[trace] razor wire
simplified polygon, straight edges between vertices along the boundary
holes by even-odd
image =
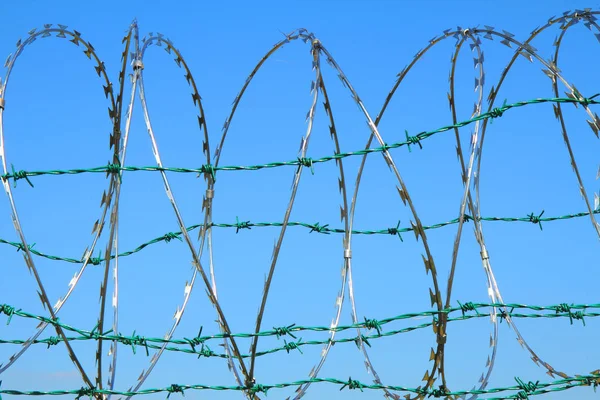
[[[0,305],[0,313],[8,316],[7,324],[14,316],[40,321],[35,334],[26,340],[0,338],[0,344],[21,344],[21,349],[0,367],[0,375],[16,362],[32,345],[45,344],[49,347],[64,344],[85,385],[80,389],[56,391],[20,391],[0,388],[0,394],[21,395],[72,395],[103,399],[113,395],[132,396],[155,393],[183,393],[187,390],[239,390],[252,400],[272,389],[296,387],[295,399],[301,398],[313,383],[339,384],[340,389],[381,390],[385,396],[397,399],[401,393],[408,399],[460,397],[474,399],[481,395],[503,394],[503,398],[522,399],[581,386],[597,386],[600,381],[600,371],[579,375],[568,375],[542,360],[517,329],[515,318],[569,318],[571,323],[599,316],[597,304],[563,304],[544,307],[505,303],[495,278],[483,234],[483,222],[529,222],[543,228],[543,223],[585,217],[589,217],[599,238],[600,195],[595,192],[593,206],[583,183],[573,152],[562,112],[562,104],[581,105],[589,117],[588,124],[597,138],[600,130],[600,118],[590,108],[600,103],[594,95],[586,97],[564,77],[558,66],[558,57],[562,40],[570,27],[582,22],[600,41],[600,26],[596,23],[599,12],[586,9],[566,12],[534,30],[526,41],[520,43],[511,33],[490,27],[448,29],[433,38],[400,73],[381,110],[373,120],[347,77],[321,41],[304,29],[295,30],[275,45],[258,63],[235,98],[212,160],[202,100],[192,74],[180,51],[163,34],[151,35],[140,41],[137,22],[133,21],[124,40],[119,86],[116,91],[95,48],[77,32],[63,25],[47,24],[17,42],[17,50],[6,59],[7,74],[0,87],[0,155],[4,173],[0,176],[11,207],[12,217],[19,242],[0,239],[0,243],[22,252],[27,267],[35,278],[40,299],[50,316],[33,315],[6,304]],[[48,37],[64,38],[83,49],[85,56],[94,62],[97,75],[103,79],[104,94],[109,102],[109,116],[113,129],[109,139],[114,159],[108,164],[100,167],[38,171],[17,170],[7,163],[3,123],[7,85],[16,61],[25,49],[38,39]],[[483,145],[489,121],[501,117],[511,109],[545,103],[552,104],[587,211],[550,217],[533,212],[524,217],[483,217],[480,213],[479,185]],[[301,40],[310,45],[314,78],[311,86],[312,102],[307,116],[308,126],[297,159],[256,165],[220,166],[219,162],[233,117],[246,90],[261,67],[278,50],[294,40]],[[312,233],[344,235],[344,264],[334,319],[330,326],[301,326],[294,324],[262,331],[262,321],[279,255],[287,227],[304,227]],[[39,251],[25,239],[13,195],[19,179],[34,187],[34,177],[105,173],[110,182],[102,195],[100,218],[94,223],[92,240],[81,258],[52,255]],[[433,310],[377,320],[358,317],[352,282],[352,235],[391,235],[403,240],[401,234],[412,232],[423,247],[425,272],[432,280],[429,292]],[[168,243],[177,239],[189,248],[195,268],[184,290],[185,297],[178,309],[169,332],[162,338],[118,334],[118,258],[135,254],[159,242]],[[251,333],[232,333],[218,299],[212,256],[212,228],[233,228],[238,233],[256,227],[280,228],[254,329]],[[198,124],[204,138],[202,148],[207,162],[198,168],[167,167],[163,165],[154,135],[144,89],[144,55],[151,45],[161,46],[185,72],[185,78],[192,89],[192,100],[198,111]],[[451,63],[449,101],[454,123],[429,131],[423,131],[412,136],[405,130],[406,141],[387,144],[379,131],[378,126],[391,99],[405,77],[427,51],[449,37],[457,40]],[[454,130],[464,189],[458,218],[427,225],[422,223],[407,186],[390,152],[401,147],[424,149],[424,141],[440,133]],[[252,171],[279,167],[295,167],[294,182],[283,219],[273,222],[254,222],[236,219],[235,223],[212,222],[212,209],[217,172],[222,171]],[[118,249],[119,201],[123,172],[159,172],[180,230],[167,233],[124,252]],[[370,340],[425,328],[433,328],[437,343],[430,356],[433,365],[425,373],[422,385],[416,388],[383,384],[369,356]],[[447,323],[481,317],[492,320],[491,351],[478,388],[466,391],[449,391],[444,366]],[[402,227],[400,222],[387,228],[360,230],[354,228],[354,212],[366,157],[380,152],[397,181],[398,195],[411,214],[410,226]],[[330,229],[330,224],[295,222],[290,219],[303,170],[334,160],[339,169],[340,208],[343,227]],[[175,384],[165,388],[140,389],[165,350],[226,359],[238,386],[193,385]],[[504,321],[513,328],[519,342],[550,375],[563,378],[547,383],[518,381],[516,386],[487,389],[497,350],[498,324]],[[326,59],[358,106],[369,126],[370,135],[364,150],[341,152],[332,109],[321,68],[321,57]],[[459,307],[451,308],[451,293],[463,225],[473,223],[488,286],[490,303],[459,303]],[[323,346],[321,357],[306,379],[276,384],[255,383],[255,364],[257,357],[284,351],[300,350],[305,345]],[[98,324],[89,332],[59,322],[57,314],[70,297],[88,266],[98,266],[104,263]],[[534,99],[498,106],[494,104],[501,86],[518,56],[539,62],[552,84],[555,97]],[[174,335],[188,304],[198,273],[206,288],[206,293],[216,312],[220,334],[174,340]],[[205,177],[207,189],[203,199],[204,222],[186,226],[165,172],[194,173]],[[354,343],[362,353],[368,370],[373,376],[373,384],[318,376],[334,343]],[[457,56],[465,42],[475,54],[475,91],[478,97],[471,119],[459,122],[456,116],[454,80]],[[157,166],[129,166],[125,159],[136,93],[139,97]],[[34,256],[81,265],[64,295],[52,306],[37,270]],[[119,391],[114,389],[118,345],[157,351],[131,390]],[[450,274],[444,300],[426,231],[457,224]],[[517,49],[488,96],[488,110],[483,112],[484,62],[481,37]],[[318,158],[307,157],[317,102],[322,95],[336,153]],[[95,341],[97,345],[95,383],[83,367],[70,343],[83,340]],[[284,346],[259,350],[259,338],[267,336],[290,336],[303,331],[327,332],[328,340],[284,341]],[[554,44],[555,54],[551,60],[544,60],[530,43],[537,35],[553,25],[562,30]],[[362,156],[352,196],[348,196],[343,160],[353,156]],[[105,330],[108,277],[112,265],[114,279],[112,330]],[[382,325],[415,317],[431,317],[431,322],[386,332],[382,332]],[[474,124],[469,153],[463,153],[458,128]],[[108,216],[109,242],[103,255],[93,256]],[[339,325],[343,302],[347,295],[350,303],[353,324]],[[101,354],[105,343],[109,343],[111,358],[106,386]],[[132,68],[130,101],[124,111],[125,74],[130,63]],[[205,343],[212,338],[223,342],[224,353],[215,353]],[[240,353],[239,339],[250,339],[251,345],[249,354]],[[56,336],[38,339],[48,325],[56,331]],[[356,330],[355,337],[336,339],[337,332]],[[200,245],[196,247],[188,234],[198,229]],[[558,82],[566,87],[566,97],[559,97]],[[209,259],[207,266],[199,260],[206,249]],[[520,307],[538,312],[529,314],[515,313]],[[462,316],[449,318],[455,312],[461,312]],[[365,335],[362,330],[378,332]]]

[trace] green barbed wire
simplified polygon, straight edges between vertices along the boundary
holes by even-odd
[[[86,173],[104,173],[109,174],[122,172],[149,171],[154,172],[159,171],[185,173],[209,174],[214,177],[216,171],[227,171],[256,170],[286,166],[295,166],[302,165],[313,169],[315,164],[355,156],[369,154],[416,144],[422,149],[421,141],[439,133],[466,126],[477,121],[499,118],[508,110],[534,104],[549,103],[560,103],[583,104],[587,106],[600,103],[595,99],[600,93],[587,98],[540,98],[508,104],[498,107],[467,120],[433,130],[421,132],[414,136],[409,136],[406,131],[406,141],[393,143],[389,145],[336,154],[315,159],[309,158],[298,158],[294,160],[244,166],[228,166],[216,167],[209,164],[203,165],[199,168],[163,167],[148,166],[144,167],[130,166],[123,166],[118,164],[110,163],[104,166],[81,169],[34,171],[16,170],[11,164],[12,172],[0,175],[1,179],[7,181],[12,179],[15,188],[19,179],[26,179],[29,185],[33,187],[30,177],[45,175],[72,175]]]
[[[463,214],[464,221],[468,222],[473,220],[493,222],[527,222],[539,225],[542,230],[542,223],[562,220],[566,220],[588,216],[589,212],[580,212],[580,213],[549,217],[536,216],[532,213],[524,217],[474,217],[468,214]],[[237,234],[241,230],[256,227],[280,227],[284,224],[280,222],[262,222],[240,221],[236,218],[236,223],[211,223],[209,227],[226,228],[235,228]],[[127,257],[139,252],[151,245],[162,242],[168,243],[175,239],[182,241],[182,231],[168,233],[141,244],[132,250],[119,253],[117,257]],[[403,242],[401,234],[414,231],[414,227],[400,227],[400,221],[395,227],[373,230],[351,230],[352,234],[365,235],[388,235],[397,236]],[[310,229],[310,233],[315,232],[323,234],[344,234],[346,230],[339,228],[330,228],[328,224],[297,222],[288,222],[287,227],[302,227]],[[34,244],[28,245],[29,251],[34,255],[56,261],[62,261],[77,264],[83,264],[85,260],[47,254],[35,249]],[[423,226],[423,230],[432,230],[459,223],[460,218],[455,218],[449,221]],[[10,245],[20,251],[24,249],[24,245],[19,242],[13,242],[0,238],[0,244]],[[90,257],[89,264],[98,265],[105,261],[105,257]],[[190,232],[203,227],[203,223],[188,226],[185,231]],[[600,207],[592,213],[600,215],[600,214]],[[110,259],[116,259],[115,254]]]
[[[228,338],[252,338],[256,336],[281,338],[285,336],[290,337],[297,341],[285,341],[283,346],[257,352],[257,357],[284,351],[289,353],[293,350],[306,346],[354,342],[358,347],[360,339],[370,347],[370,340],[397,335],[433,326],[438,322],[438,317],[442,314],[448,315],[459,312],[463,315],[453,318],[445,318],[449,322],[462,321],[478,318],[491,317],[492,313],[480,313],[478,309],[493,307],[502,309],[497,315],[501,322],[508,317],[515,318],[569,318],[571,325],[578,319],[585,327],[585,318],[592,318],[600,316],[600,312],[584,312],[589,309],[600,309],[600,304],[562,304],[543,306],[517,304],[458,302],[459,306],[438,311],[427,311],[402,314],[381,320],[364,318],[363,322],[333,328],[324,326],[304,326],[292,324],[256,333],[219,334],[202,336],[202,327],[197,337],[178,339],[169,339],[136,335],[135,331],[131,336],[112,334],[112,330],[102,333],[96,331],[97,326],[90,331],[82,330],[46,317],[26,312],[6,304],[0,305],[0,313],[7,316],[7,326],[14,316],[41,321],[81,335],[76,337],[70,337],[66,340],[101,340],[115,341],[127,346],[131,346],[134,354],[136,354],[136,348],[143,347],[149,356],[149,349],[159,349],[163,343],[187,347],[166,347],[165,350],[198,355],[198,357],[207,357],[228,358],[226,354],[214,353],[207,344],[209,340]],[[334,340],[330,339],[304,341],[296,336],[299,332],[341,332],[358,328],[376,330],[377,334],[356,336]],[[384,332],[382,327],[393,322],[419,317],[432,317],[432,321],[400,329]],[[57,337],[51,337],[33,341],[34,344],[45,344],[49,347],[61,343],[64,339]],[[0,344],[12,344],[21,345],[29,341],[19,339],[15,340],[1,339]],[[525,309],[539,312],[529,314],[515,313],[514,309]],[[242,355],[244,359],[251,355]],[[510,308],[510,311],[503,310]]]
[[[162,348],[161,343],[172,343],[180,346],[167,346],[163,350],[197,355],[197,357],[229,359],[229,354],[214,352],[205,342],[209,339],[216,339],[216,337],[202,337],[166,340],[159,338],[146,337],[134,334],[130,336],[122,335],[111,335],[112,331],[108,331],[103,334],[96,334],[67,337],[67,341],[105,340],[118,342],[126,346],[131,346],[133,353],[137,355],[137,348],[142,347],[148,357],[150,349],[158,350]],[[392,336],[430,327],[438,322],[434,318],[433,321],[400,329],[381,332],[376,334],[355,336],[340,339],[314,340],[305,340],[296,337],[292,331],[288,334],[296,340],[285,341],[282,346],[256,352],[256,356],[264,356],[285,351],[287,353],[297,350],[302,353],[301,348],[305,346],[317,346],[329,344],[334,345],[340,343],[353,343],[359,346],[359,340],[371,348],[371,340]],[[582,312],[574,316],[567,313],[550,314],[530,313],[532,314],[506,313],[500,312],[497,317],[502,321],[508,316],[512,318],[561,318],[580,319],[585,324],[585,318],[592,318],[600,316],[600,313],[588,313]],[[446,322],[454,322],[493,316],[489,313],[476,313],[478,314],[460,316],[455,318],[448,318]],[[49,338],[31,341],[35,344],[45,344],[49,348],[64,341],[61,337],[53,336]],[[19,339],[0,339],[0,344],[7,344],[22,345],[30,341]],[[249,338],[256,335],[239,335],[231,335],[233,336]],[[251,354],[241,354],[241,358],[250,358]],[[181,347],[185,345],[191,348]]]
[[[352,390],[389,390],[412,393],[426,397],[443,398],[450,396],[459,396],[471,394],[483,395],[507,392],[517,392],[517,393],[500,397],[492,397],[487,400],[516,399],[527,399],[532,396],[567,390],[576,387],[588,386],[593,387],[595,391],[600,382],[600,369],[591,373],[545,383],[535,382],[526,382],[519,378],[515,378],[517,385],[487,389],[477,389],[457,391],[451,391],[442,386],[434,389],[411,388],[402,386],[363,383],[350,377],[346,380],[331,378],[314,378],[275,384],[254,384],[250,386],[229,386],[196,384],[192,385],[174,384],[167,387],[145,389],[137,391],[124,391],[101,389],[91,387],[69,390],[37,391],[25,391],[6,389],[0,389],[0,394],[35,396],[51,396],[76,395],[77,400],[83,397],[91,398],[95,395],[103,395],[107,394],[129,396],[144,395],[160,393],[167,393],[167,399],[171,394],[179,393],[184,396],[186,390],[239,391],[248,391],[253,394],[262,393],[266,395],[269,390],[300,386],[310,383],[327,383],[340,386],[340,391],[345,389]]]

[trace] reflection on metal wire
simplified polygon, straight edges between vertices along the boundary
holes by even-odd
[[[0,341],[23,344],[0,368],[0,375],[11,366],[35,343],[64,344],[86,387],[79,391],[45,392],[56,395],[69,393],[103,399],[115,394],[126,396],[164,391],[170,394],[190,389],[241,390],[250,400],[272,388],[296,386],[295,399],[301,399],[313,383],[324,382],[336,383],[351,389],[381,389],[386,397],[400,399],[399,392],[407,392],[406,399],[452,396],[476,400],[478,396],[512,389],[486,389],[495,364],[500,322],[505,320],[513,329],[519,342],[551,377],[562,377],[560,383],[541,385],[518,382],[516,397],[551,392],[545,388],[558,384],[562,390],[579,385],[597,385],[597,371],[584,379],[555,369],[535,352],[519,331],[514,319],[518,317],[504,302],[493,271],[483,232],[483,220],[529,221],[542,227],[541,222],[585,216],[589,217],[600,239],[600,224],[596,221],[600,200],[598,193],[592,206],[573,153],[562,110],[562,101],[581,105],[589,117],[588,124],[597,137],[600,129],[600,119],[589,107],[598,101],[584,95],[565,78],[558,67],[562,41],[569,29],[581,22],[599,38],[598,12],[586,9],[565,13],[533,31],[528,39],[520,43],[511,33],[486,27],[448,29],[433,38],[400,73],[376,118],[372,117],[348,78],[323,43],[306,29],[298,29],[287,35],[267,52],[252,71],[234,101],[211,161],[210,143],[202,101],[196,82],[181,52],[162,34],[150,34],[140,41],[137,21],[132,23],[124,38],[118,89],[114,88],[93,46],[82,38],[80,33],[65,26],[44,25],[43,29],[30,31],[26,39],[17,41],[17,50],[7,58],[5,79],[0,87],[0,157],[3,169],[1,180],[9,201],[18,242],[0,241],[12,245],[22,252],[27,267],[37,282],[39,298],[51,317],[42,319],[35,333],[25,341]],[[107,167],[61,171],[17,171],[7,162],[3,123],[8,82],[17,60],[25,48],[37,40],[46,37],[63,38],[81,48],[103,82],[104,93],[109,103],[109,116],[113,128],[110,137],[111,162]],[[411,231],[423,247],[425,272],[432,279],[428,294],[431,301],[433,321],[424,325],[433,327],[437,343],[426,355],[433,364],[425,371],[422,386],[414,390],[384,384],[368,354],[369,338],[362,330],[376,330],[381,337],[380,321],[370,320],[360,321],[354,289],[352,270],[352,239],[355,234],[399,234]],[[341,251],[343,266],[333,321],[327,330],[329,339],[312,343],[324,346],[320,357],[305,380],[272,386],[256,384],[256,358],[275,351],[259,351],[258,344],[268,298],[287,228],[298,225],[310,228],[311,232],[344,234]],[[576,215],[546,218],[532,213],[526,218],[483,218],[480,212],[480,187],[483,146],[489,118],[498,118],[509,108],[548,101],[552,102],[587,211]],[[310,46],[312,67],[315,77],[311,84],[312,103],[307,115],[307,126],[296,161],[241,167],[220,167],[219,163],[234,115],[247,89],[266,61],[285,45],[299,39]],[[10,180],[25,179],[33,187],[30,176],[73,174],[86,172],[105,172],[109,178],[107,189],[102,193],[100,217],[93,224],[91,243],[80,259],[46,255],[29,246],[19,218]],[[150,244],[178,239],[188,247],[195,267],[184,287],[184,299],[174,315],[174,322],[163,339],[154,341],[118,335],[118,317],[119,257],[135,254]],[[489,354],[478,384],[468,391],[451,392],[446,378],[445,361],[446,332],[453,284],[464,224],[471,221],[474,225],[475,237],[479,246],[491,305],[487,305],[492,325]],[[218,298],[213,259],[213,228],[223,226],[246,230],[253,226],[271,226],[279,228],[253,333],[242,336],[233,333]],[[202,150],[206,163],[199,169],[167,168],[163,165],[147,102],[143,74],[146,51],[152,46],[162,47],[185,72],[203,141]],[[413,67],[432,48],[448,38],[456,39],[450,67],[448,99],[454,125],[414,136],[406,135],[406,142],[388,146],[378,127],[392,98]],[[421,140],[446,130],[454,130],[458,160],[464,189],[457,219],[429,227],[423,224],[414,201],[390,150],[404,145],[423,148]],[[221,224],[213,223],[212,214],[217,173],[222,170],[253,170],[293,165],[295,169],[289,200],[281,222]],[[123,171],[154,171],[160,174],[180,231],[150,241],[129,252],[119,253],[118,237],[119,203]],[[380,153],[395,178],[400,199],[411,215],[410,228],[388,228],[376,231],[353,230],[357,200],[367,156],[372,153]],[[140,390],[166,349],[225,358],[237,383],[236,387],[174,385],[165,389]],[[342,228],[330,228],[326,225],[291,222],[290,218],[304,167],[335,159],[338,169],[337,185],[341,196],[340,215]],[[224,353],[216,355],[199,339],[191,342],[192,350],[173,349],[170,344],[180,344],[173,338],[189,302],[198,274],[205,285],[207,295],[216,312]],[[58,313],[68,300],[89,264],[104,266],[100,292],[100,308],[96,328],[86,337],[67,337],[65,331],[71,328],[58,322]],[[326,60],[358,106],[369,127],[369,135],[364,150],[342,154],[333,109],[322,72],[321,58]],[[367,385],[351,379],[345,381],[317,378],[334,343],[351,340],[336,338],[346,295],[349,299],[353,325],[343,329],[356,329],[354,341],[363,355],[367,371],[373,375],[374,385]],[[551,79],[555,99],[539,99],[514,105],[495,107],[498,93],[518,56],[541,63],[543,73]],[[190,227],[186,225],[166,174],[168,170],[202,173],[208,185],[202,203],[204,218],[201,224]],[[124,163],[136,93],[139,97],[156,164],[151,167],[129,167]],[[466,43],[473,54],[475,102],[470,122],[458,122],[455,98],[455,77],[458,56]],[[79,270],[70,281],[66,293],[52,306],[35,264],[33,255],[80,264]],[[114,391],[118,344],[157,350],[133,386],[126,392]],[[457,225],[446,292],[443,292],[426,230],[452,224]],[[514,50],[514,54],[487,96],[488,109],[484,112],[484,55],[482,39],[499,39],[499,43]],[[336,154],[317,160],[306,158],[319,96],[321,96]],[[70,342],[86,339],[97,340],[95,384],[84,369]],[[562,30],[554,43],[555,51],[552,60],[544,60],[530,43],[541,33],[554,25]],[[350,200],[343,159],[352,155],[362,156]],[[112,262],[114,281],[112,335],[105,334],[108,278]],[[103,256],[92,257],[110,212],[108,242]],[[467,155],[464,151],[458,127],[474,123]],[[132,70],[131,91],[123,125],[125,79],[129,64]],[[110,342],[107,387],[103,382],[104,365],[102,355],[105,341]],[[239,337],[249,337],[252,343],[249,354],[241,354],[238,343]],[[567,306],[557,311],[572,319],[583,319],[582,311],[574,312]],[[56,330],[57,336],[49,340],[39,338],[49,324]],[[299,349],[308,342],[287,342],[278,351]],[[566,99],[559,99],[559,81],[567,88]],[[11,306],[2,306],[1,311],[10,317],[16,312]],[[477,310],[471,302],[460,306],[461,312]],[[293,333],[289,327],[273,331],[278,336]],[[188,233],[198,228],[198,243],[194,242]],[[205,248],[208,254],[208,270],[201,260]],[[374,141],[379,147],[371,148]]]

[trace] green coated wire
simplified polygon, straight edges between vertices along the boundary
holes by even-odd
[[[406,141],[394,143],[389,145],[336,154],[315,159],[309,158],[303,158],[287,161],[245,166],[229,166],[215,167],[209,164],[203,165],[199,168],[164,167],[148,166],[144,167],[130,166],[124,166],[117,164],[109,164],[104,166],[81,169],[34,171],[26,171],[22,170],[16,171],[12,166],[12,173],[2,174],[0,178],[6,181],[12,179],[15,188],[18,180],[25,179],[33,187],[29,177],[45,175],[70,175],[86,173],[104,173],[109,174],[124,171],[132,172],[137,171],[159,171],[185,173],[209,174],[214,175],[216,171],[227,171],[256,170],[286,166],[306,166],[312,169],[316,163],[321,163],[353,156],[363,155],[417,144],[422,148],[421,141],[439,133],[466,126],[474,122],[501,117],[508,110],[534,104],[549,103],[566,103],[590,105],[595,104],[600,104],[600,101],[594,100],[595,95],[588,98],[575,99],[571,98],[541,98],[507,104],[464,121],[449,125],[430,131],[424,131],[414,136],[410,136],[406,132]]]
[[[589,216],[587,212],[550,217],[537,217],[530,214],[525,217],[480,217],[478,221],[498,222],[527,222],[537,224],[541,227],[542,222],[548,222],[578,218]],[[256,227],[282,227],[282,222],[255,222],[239,220],[235,223],[211,223],[210,227],[225,228],[235,228],[237,234],[241,230]],[[151,245],[162,242],[168,243],[174,239],[181,240],[182,231],[170,232],[142,244],[132,250],[119,253],[117,257],[127,257],[139,252]],[[390,235],[397,236],[403,242],[401,234],[413,231],[412,227],[400,228],[400,222],[395,227],[373,230],[351,230],[352,234],[359,235]],[[323,234],[333,233],[342,234],[346,231],[340,228],[330,228],[328,224],[297,222],[288,222],[288,227],[303,227],[309,229],[311,233],[315,232]],[[83,264],[84,260],[47,254],[35,249],[33,244],[29,245],[29,250],[32,254],[55,261],[62,261],[77,264]],[[425,230],[437,229],[459,223],[460,217],[448,221],[422,227]],[[5,244],[14,247],[19,251],[23,250],[23,243],[13,242],[0,238],[0,244]],[[90,257],[89,264],[98,265],[105,261],[105,257]],[[187,233],[202,228],[203,224],[195,224],[186,228]],[[472,221],[475,217],[465,214],[463,219],[467,222]],[[600,209],[596,209],[592,214],[600,214]],[[114,254],[111,259],[115,258]]]
[[[129,336],[109,332],[84,331],[62,323],[58,320],[28,313],[7,304],[0,305],[0,314],[6,314],[8,325],[14,316],[33,319],[55,325],[79,335],[66,340],[109,340],[132,346],[134,354],[141,345],[146,351],[160,348],[159,344],[172,344],[166,350],[197,354],[198,356],[228,358],[226,354],[215,353],[206,345],[207,340],[229,337],[249,338],[259,336],[290,337],[297,340],[296,334],[303,331],[323,332],[340,331],[361,328],[376,332],[372,334],[333,340],[315,341],[285,341],[283,346],[258,352],[258,356],[284,351],[301,350],[301,346],[353,342],[358,345],[360,340],[370,346],[369,340],[390,336],[428,327],[438,323],[437,317],[442,314],[463,313],[455,318],[444,318],[449,322],[488,317],[492,314],[479,312],[478,309],[493,307],[502,309],[498,315],[501,321],[509,316],[513,318],[569,318],[571,323],[580,320],[585,327],[585,319],[600,316],[598,312],[585,312],[589,309],[600,309],[600,304],[562,304],[546,306],[532,306],[521,304],[477,303],[467,302],[456,307],[433,311],[405,314],[379,320],[365,318],[364,322],[332,328],[323,326],[301,326],[294,324],[256,333],[219,334],[180,339],[148,338],[134,334]],[[41,391],[23,391],[0,388],[0,399],[2,394],[38,396],[47,395],[74,395],[78,398],[103,394],[110,394],[130,396],[156,393],[183,394],[187,390],[247,391],[267,394],[268,390],[299,386],[309,383],[326,383],[338,385],[340,389],[377,390],[383,389],[413,393],[421,396],[438,398],[471,394],[481,395],[514,392],[500,398],[527,399],[531,396],[562,391],[581,386],[593,386],[594,391],[600,382],[600,370],[586,375],[579,375],[545,383],[523,381],[515,377],[517,385],[481,390],[451,391],[444,387],[427,389],[364,383],[352,379],[318,378],[269,385],[257,384],[249,386],[187,385],[173,384],[167,387],[141,390],[136,392],[99,389],[91,387],[71,390]],[[369,154],[406,146],[412,151],[410,145],[422,146],[421,141],[439,133],[468,125],[477,121],[501,117],[507,110],[533,104],[547,103],[600,104],[592,98],[542,98],[519,102],[499,107],[468,120],[411,136],[406,131],[406,141],[384,146],[337,154],[316,159],[305,158],[288,161],[246,166],[231,166],[215,167],[209,164],[196,168],[172,168],[123,166],[115,164],[85,169],[30,171],[16,170],[11,166],[13,172],[0,175],[3,181],[13,180],[15,187],[18,180],[24,179],[33,187],[30,178],[43,175],[69,175],[87,173],[119,173],[123,171],[163,171],[185,173],[213,174],[217,171],[257,170],[285,166],[302,166],[314,168],[314,164],[327,162],[352,156]],[[538,215],[532,213],[524,217],[482,217],[480,221],[526,222],[536,224],[542,229],[541,223],[583,217],[590,213],[581,213],[542,218],[543,212]],[[279,222],[254,222],[237,220],[235,224],[212,223],[210,227],[235,228],[237,232],[254,227],[277,227],[283,225]],[[132,255],[155,243],[181,240],[182,232],[171,232],[138,246],[133,250],[118,254],[121,257]],[[433,321],[401,329],[384,331],[383,327],[392,322],[417,317],[431,317]],[[345,230],[318,223],[291,222],[287,226],[300,226],[321,234],[345,233]],[[400,222],[396,227],[376,230],[353,230],[351,233],[368,235],[385,234],[397,236],[402,240],[401,233],[412,231],[414,228],[400,228]],[[35,243],[28,247],[32,253],[45,258],[73,263],[84,263],[80,259],[61,257],[45,254],[33,248]],[[460,219],[456,219],[423,227],[423,229],[435,229],[458,223]],[[33,341],[50,346],[60,343],[63,339],[56,337]],[[15,247],[19,251],[24,249],[23,244],[0,239],[0,243]],[[22,344],[28,341],[0,339],[0,344]],[[90,264],[97,265],[106,260],[99,256],[90,259]],[[514,313],[514,309],[526,309],[538,312],[528,314]],[[194,225],[185,229],[191,231],[199,228],[203,225]],[[473,220],[472,216],[463,215],[465,221]],[[251,355],[241,355],[246,358]]]
[[[130,336],[118,334],[111,334],[112,330],[102,333],[96,331],[96,327],[90,331],[82,330],[46,317],[26,312],[7,304],[0,305],[0,313],[7,316],[7,326],[14,316],[23,318],[36,320],[60,327],[66,331],[75,332],[80,336],[68,338],[68,340],[105,340],[118,342],[131,347],[136,354],[136,347],[144,347],[147,355],[149,349],[159,349],[161,344],[169,344],[187,347],[167,347],[166,350],[175,351],[209,357],[227,358],[227,355],[213,352],[207,345],[207,341],[229,337],[241,338],[264,337],[278,337],[288,336],[298,341],[284,341],[284,346],[262,351],[257,354],[261,356],[283,351],[289,352],[307,345],[317,345],[353,342],[358,345],[359,338],[369,346],[369,340],[390,336],[430,327],[438,322],[437,317],[441,314],[454,314],[460,312],[461,316],[447,319],[448,322],[469,320],[475,318],[490,317],[490,313],[480,313],[478,309],[493,307],[503,309],[497,315],[501,322],[507,317],[518,318],[569,318],[572,326],[575,320],[580,320],[585,327],[585,318],[592,318],[600,316],[599,312],[586,312],[586,310],[600,310],[600,304],[562,304],[543,306],[517,304],[458,302],[459,307],[449,308],[439,311],[427,311],[403,314],[379,320],[365,318],[364,322],[339,326],[334,328],[323,326],[304,326],[293,324],[256,333],[246,333],[220,334],[201,336],[202,328],[196,338],[168,339],[160,337],[146,337],[134,334]],[[377,334],[333,340],[303,341],[296,336],[299,332],[339,332],[353,330],[357,328],[375,330]],[[417,317],[432,317],[432,321],[396,330],[383,331],[384,326],[396,321],[411,319]],[[45,344],[49,347],[59,343],[63,340],[57,336],[34,341],[35,344]],[[25,340],[11,340],[1,339],[0,344],[25,344]],[[529,314],[515,313],[514,309],[525,309],[539,312]],[[249,354],[242,357],[248,358]],[[510,308],[508,312],[504,310]]]
[[[433,389],[413,388],[401,386],[363,383],[350,377],[346,380],[331,378],[314,378],[275,384],[254,384],[250,386],[229,386],[196,384],[192,385],[174,384],[167,387],[145,389],[137,391],[124,391],[101,389],[89,387],[83,387],[79,389],[44,391],[25,391],[6,389],[0,389],[0,394],[36,396],[51,396],[76,395],[76,399],[108,394],[130,396],[145,395],[159,393],[168,393],[167,397],[175,393],[184,394],[186,390],[239,391],[247,391],[254,394],[261,393],[267,394],[268,390],[299,386],[309,383],[327,383],[340,386],[340,390],[381,390],[385,389],[395,391],[412,393],[426,397],[443,398],[450,396],[459,396],[471,394],[483,395],[507,392],[516,392],[516,393],[499,397],[493,397],[488,399],[527,399],[531,396],[567,390],[575,387],[590,386],[595,390],[600,382],[600,371],[594,371],[594,373],[578,375],[574,377],[565,378],[546,383],[534,382],[525,382],[519,378],[515,378],[517,385],[487,389],[477,389],[458,391],[451,391],[443,387]]]
[[[162,345],[154,343],[169,343],[176,344],[179,346],[165,346],[166,351],[178,352],[196,355],[200,357],[229,359],[228,355],[224,353],[215,353],[205,342],[209,339],[216,339],[216,337],[206,337],[164,340],[160,338],[148,338],[138,335],[127,336],[123,335],[111,335],[110,331],[103,334],[84,336],[86,335],[67,337],[67,341],[82,341],[103,339],[109,341],[116,341],[126,346],[131,346],[133,353],[137,355],[137,348],[142,347],[148,357],[150,349],[160,350]],[[305,346],[321,346],[327,344],[354,343],[359,347],[359,339],[371,348],[371,340],[381,338],[395,336],[400,334],[431,327],[438,321],[433,321],[400,329],[381,332],[376,334],[355,336],[341,339],[313,340],[303,340],[294,336],[295,341],[284,340],[283,346],[257,351],[255,356],[264,356],[285,351],[287,353],[297,350],[302,353],[301,348]],[[572,320],[573,316],[567,313],[549,314],[532,313],[528,314],[512,313],[500,313],[498,317],[502,320],[509,316],[513,318],[568,318]],[[467,315],[446,319],[447,322],[465,321],[477,318],[491,317],[491,313],[480,313],[472,315]],[[34,340],[32,344],[45,344],[49,348],[64,341],[59,337],[53,336],[45,339]],[[0,344],[6,344],[23,345],[29,341],[21,339],[0,339]],[[577,319],[600,317],[600,313],[583,313],[577,314]],[[250,358],[251,354],[241,354],[241,358]],[[231,336],[241,337],[239,334]],[[182,346],[191,346],[189,348]]]

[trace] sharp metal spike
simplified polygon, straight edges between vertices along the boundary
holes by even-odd
[[[396,186],[398,192],[402,201],[403,201],[404,205],[408,204],[407,203],[407,197],[405,192],[403,192],[405,191],[399,188],[401,187]]]
[[[437,297],[434,293],[431,288],[429,288],[431,305],[433,307],[435,305],[437,298]],[[433,325],[436,326],[436,324]]]
[[[533,58],[532,55],[527,52],[523,51],[519,51],[518,54],[529,60],[531,62],[533,62]]]

